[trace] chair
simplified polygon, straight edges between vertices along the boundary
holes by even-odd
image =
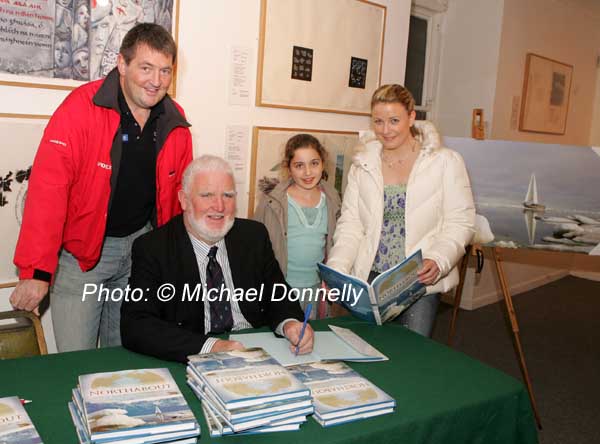
[[[8,359],[47,354],[47,348],[43,330],[39,317],[30,312],[16,310],[12,311],[0,312],[0,320],[15,319],[16,322],[0,325],[0,359]]]

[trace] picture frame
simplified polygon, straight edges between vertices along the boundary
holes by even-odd
[[[565,134],[573,72],[573,66],[533,53],[528,53],[526,61],[519,126],[520,131],[561,135]]]
[[[327,181],[333,185],[342,197],[347,181],[347,177],[352,161],[352,157],[355,147],[358,143],[359,132],[296,128],[285,128],[277,127],[257,126],[253,128],[248,205],[248,217],[252,218],[261,193],[260,188],[264,182],[276,179],[280,181],[288,179],[282,168],[281,162],[287,140],[296,134],[307,133],[317,138],[325,148],[328,154],[328,158],[325,167],[328,177]]]
[[[3,247],[0,251],[0,288],[7,288],[15,285],[18,280],[18,276],[12,260],[19,233],[30,171],[36,153],[46,125],[51,116],[47,115],[0,113],[0,131],[4,134],[5,146],[10,146],[10,156],[5,155],[1,157],[0,164],[0,236],[3,240]]]
[[[29,7],[24,2],[0,5],[0,21],[6,34],[0,33],[0,41],[11,41],[11,49],[3,52],[0,58],[0,86],[9,86],[69,91],[89,81],[103,78],[116,64],[116,56],[125,32],[136,24],[147,21],[168,23],[176,43],[178,39],[180,0],[156,0],[147,8],[138,1],[132,0],[103,4],[94,0],[70,0],[66,9],[57,2],[45,2],[34,18],[21,19],[15,26],[10,19]],[[177,69],[175,65],[172,82],[168,92],[173,98],[176,94]]]
[[[369,115],[371,95],[380,84],[387,9],[384,5],[365,0],[261,0],[260,28],[256,100],[256,106],[296,109],[359,115]]]

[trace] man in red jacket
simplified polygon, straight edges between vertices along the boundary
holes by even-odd
[[[100,346],[119,345],[120,302],[125,293],[130,270],[130,253],[133,240],[153,226],[160,226],[182,211],[177,197],[183,171],[192,158],[191,134],[182,109],[166,94],[172,80],[177,48],[171,35],[159,25],[145,23],[135,26],[124,37],[115,69],[105,79],[91,82],[74,90],[57,109],[46,128],[33,164],[25,210],[14,261],[19,270],[20,281],[10,298],[13,307],[36,312],[52,281],[51,302],[53,323],[58,351],[65,351],[94,348],[100,339]]]

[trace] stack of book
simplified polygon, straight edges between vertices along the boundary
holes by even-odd
[[[190,356],[187,369],[188,383],[196,395],[200,398],[211,436],[219,436],[231,434],[246,434],[298,430],[301,424],[306,421],[306,416],[314,413],[309,389],[260,347],[245,350],[214,353]]]
[[[73,400],[67,404],[76,429],[80,444],[108,443],[131,444],[144,444],[168,442],[183,444],[195,444],[200,433],[200,428],[193,414],[168,369],[163,368],[97,373],[79,376],[78,387],[73,390]]]
[[[9,444],[42,444],[42,441],[31,420],[22,405],[19,397],[5,397],[0,399],[0,443]]]
[[[325,427],[377,416],[393,412],[396,404],[395,400],[369,381],[342,362],[321,361],[307,364],[300,364],[287,367],[287,369],[309,388],[311,392],[315,411],[313,417],[318,423]]]

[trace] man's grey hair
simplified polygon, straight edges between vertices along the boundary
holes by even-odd
[[[182,181],[182,188],[186,195],[189,195],[193,181],[196,175],[202,172],[223,172],[230,175],[234,184],[234,192],[235,190],[235,181],[233,169],[227,161],[219,156],[211,155],[202,155],[191,162],[186,168],[183,174]]]

